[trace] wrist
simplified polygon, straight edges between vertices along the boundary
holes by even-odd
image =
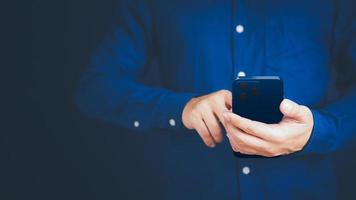
[[[186,104],[183,109],[182,116],[182,122],[185,127],[189,129],[192,129],[192,126],[190,122],[189,121],[189,114],[192,106],[191,106],[193,102],[194,102],[196,98],[191,98]]]

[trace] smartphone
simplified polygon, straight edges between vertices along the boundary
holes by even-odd
[[[283,116],[279,108],[284,96],[283,87],[283,81],[277,76],[255,76],[253,77],[240,77],[236,79],[233,83],[233,102],[232,109],[234,113],[243,117],[253,120],[271,124],[280,122]]]
[[[233,96],[232,111],[236,114],[249,119],[266,123],[271,124],[280,122],[283,116],[283,115],[280,111],[279,107],[284,97],[284,88],[282,79],[276,76],[256,76],[252,77],[239,77],[233,82],[233,86],[232,90]],[[245,155],[238,152],[234,152],[235,157],[254,158],[263,158],[263,156],[253,155]]]

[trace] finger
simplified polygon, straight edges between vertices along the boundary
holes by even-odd
[[[222,129],[219,122],[217,118],[211,110],[208,110],[203,113],[202,112],[203,119],[210,133],[210,134],[213,138],[215,142],[220,143],[223,139]]]
[[[280,110],[286,118],[287,117],[292,118],[297,120],[298,121],[304,121],[308,120],[310,115],[307,115],[311,112],[310,111],[307,107],[299,105],[296,103],[288,99],[284,99],[281,103],[280,106]]]
[[[239,152],[238,149],[238,145],[234,139],[233,140],[231,136],[228,132],[226,136],[228,137],[230,145],[234,152]]]
[[[202,139],[205,144],[210,147],[215,147],[215,143],[213,137],[211,136],[209,131],[207,127],[202,119],[198,120],[197,119],[194,123],[195,125],[194,127],[195,129],[198,133]]]
[[[227,90],[223,90],[224,92],[224,100],[223,98],[225,106],[229,111],[232,107],[232,94],[231,92]]]
[[[223,116],[223,113],[228,111],[229,110],[225,107],[220,106],[216,105],[214,106],[213,107],[213,111],[216,116],[217,117],[219,122],[223,125],[225,126],[225,120]]]
[[[235,127],[231,125],[228,125],[228,127],[229,139],[242,148],[244,148],[246,152],[247,151],[258,155],[265,155],[271,144],[268,142],[252,135],[247,134]]]
[[[224,124],[225,119],[224,121],[223,113],[229,111],[230,108],[231,110],[231,106],[227,105],[225,101],[225,99],[219,99],[221,100],[217,100],[216,102],[212,104],[212,108],[214,113],[217,117],[219,121],[220,122],[222,123],[220,124]]]
[[[228,139],[229,137],[230,144],[234,152],[239,152],[243,154],[251,155],[255,155],[257,154],[256,150],[253,149],[247,146],[239,144],[236,140],[232,138],[231,134],[227,134]]]
[[[275,132],[277,132],[272,126],[264,123],[247,119],[233,113],[229,112],[224,112],[224,117],[227,124],[226,126],[232,125],[233,126],[240,129],[246,133],[260,138],[266,140],[273,141],[275,137]]]

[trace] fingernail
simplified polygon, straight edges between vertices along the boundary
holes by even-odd
[[[209,145],[211,146],[209,147],[214,148],[215,146],[215,144],[213,143]]]
[[[285,111],[289,112],[291,110],[292,106],[292,104],[287,100],[284,101],[284,106],[283,104]]]

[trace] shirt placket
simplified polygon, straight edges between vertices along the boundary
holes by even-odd
[[[233,68],[234,78],[248,76],[250,71],[248,68],[246,61],[244,48],[246,48],[246,38],[249,33],[249,26],[246,13],[247,11],[246,4],[246,0],[233,0],[232,3],[233,10],[232,15],[233,19],[232,20],[233,23],[231,28],[233,32],[232,36]],[[238,183],[239,199],[249,199],[255,197],[256,195],[253,188],[255,188],[256,180],[255,182],[254,168],[253,164],[252,159],[241,158],[237,158],[238,168]]]
[[[244,35],[248,34],[248,26],[246,16],[246,1],[244,0],[234,0],[232,1],[233,9],[232,29],[233,35],[232,33],[232,37],[233,65],[233,76],[235,80],[238,77],[243,77],[248,75],[248,71],[244,54],[244,48],[246,42],[245,38],[247,37]]]

